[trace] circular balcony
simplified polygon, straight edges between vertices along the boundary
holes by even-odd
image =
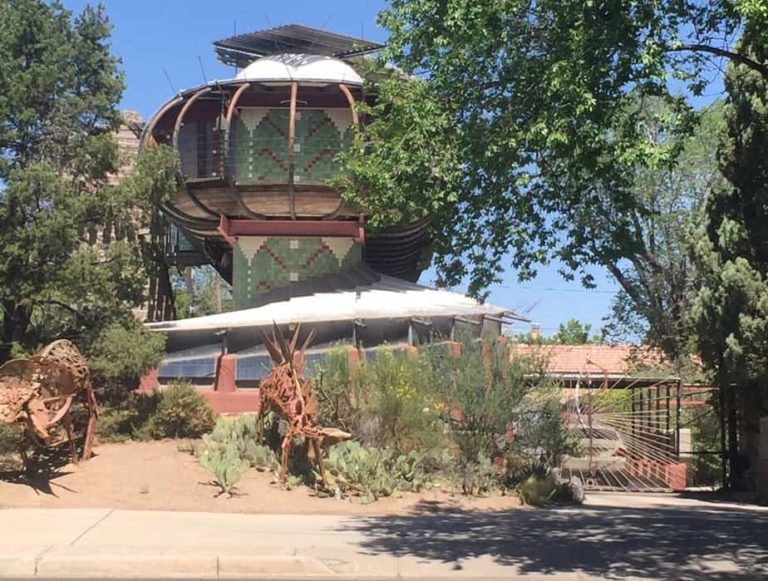
[[[216,263],[229,252],[223,224],[266,221],[274,229],[279,222],[282,230],[298,236],[311,225],[315,232],[324,231],[321,223],[360,222],[361,209],[350,207],[328,183],[339,171],[335,157],[353,144],[359,121],[355,104],[365,98],[362,79],[347,62],[326,56],[291,54],[280,54],[257,59],[232,79],[184,91],[165,104],[147,123],[141,141],[141,149],[157,144],[166,144],[178,150],[182,166],[178,191],[161,209],[178,226],[206,246],[205,252]],[[376,270],[411,280],[419,277],[427,244],[424,224],[414,224],[368,235],[365,260]],[[286,221],[293,221],[297,227],[293,229]]]

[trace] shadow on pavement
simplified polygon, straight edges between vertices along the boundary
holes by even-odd
[[[55,480],[72,472],[61,470],[70,463],[69,449],[65,446],[49,448],[42,448],[38,450],[30,457],[26,469],[8,470],[0,471],[0,481],[4,481],[28,486],[34,490],[37,495],[42,494],[56,496],[55,487],[72,492],[73,490],[55,481]]]
[[[459,569],[463,560],[489,555],[500,565],[516,566],[519,574],[531,573],[548,574],[581,572],[585,574],[614,578],[634,577],[689,580],[768,579],[768,513],[713,507],[640,509],[597,507],[521,510],[486,513],[450,511],[439,512],[427,504],[419,513],[405,516],[369,517],[352,529],[365,535],[361,545],[365,552],[373,554],[386,553],[454,564]]]

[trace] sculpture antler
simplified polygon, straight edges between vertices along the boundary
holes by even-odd
[[[295,328],[290,341],[286,341],[277,324],[273,323],[272,337],[262,330],[261,335],[265,346],[275,365],[271,372],[260,383],[259,435],[263,437],[263,416],[268,411],[273,411],[289,423],[289,427],[283,437],[282,450],[282,482],[287,480],[288,465],[294,438],[304,436],[310,440],[319,466],[323,483],[327,482],[320,444],[325,442],[349,439],[351,435],[343,431],[320,427],[316,417],[319,407],[319,403],[312,393],[312,383],[302,377],[304,352],[311,343],[315,335],[314,330],[308,333],[300,349],[297,350],[301,329],[299,325]]]

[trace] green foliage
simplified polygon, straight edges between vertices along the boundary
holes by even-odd
[[[259,444],[257,419],[256,415],[241,415],[235,419],[219,418],[212,432],[203,436],[203,442],[197,453],[201,454],[214,448],[220,448],[225,449],[233,445],[239,457],[251,467],[263,472],[275,472],[279,467],[279,463],[273,450],[267,446]]]
[[[696,331],[700,353],[707,369],[724,392],[727,415],[731,409],[740,417],[741,451],[753,458],[757,456],[759,418],[768,412],[768,355],[765,346],[768,342],[768,192],[768,159],[765,154],[768,149],[768,77],[745,65],[731,65],[726,75],[727,103],[727,133],[719,150],[720,165],[730,185],[717,191],[707,203],[705,235],[698,236],[697,258],[704,279],[697,297],[692,316]],[[763,29],[746,26],[738,50],[759,62],[768,61],[768,44]],[[736,437],[730,439],[731,476],[733,486],[746,485],[738,468]]]
[[[560,2],[393,0],[380,16],[380,24],[391,32],[384,58],[402,69],[401,85],[414,84],[427,98],[412,98],[405,109],[410,125],[387,115],[386,102],[363,134],[362,144],[386,152],[400,170],[381,193],[375,186],[362,193],[350,188],[351,196],[383,215],[422,215],[411,208],[423,208],[430,216],[439,281],[452,286],[468,276],[470,293],[482,295],[489,283],[499,281],[507,255],[522,280],[534,276],[540,263],[556,262],[567,279],[579,277],[588,288],[595,285],[593,265],[605,266],[621,287],[610,326],[611,338],[643,338],[662,348],[673,361],[685,357],[690,347],[690,297],[698,285],[690,259],[691,230],[701,221],[701,206],[722,180],[712,159],[722,116],[717,105],[697,115],[680,92],[681,86],[698,96],[711,78],[710,55],[726,56],[762,78],[768,77],[765,55],[729,43],[735,30],[762,32],[767,27],[764,1],[685,3],[668,0],[652,3]],[[416,171],[434,143],[449,153],[448,187],[430,189],[432,180]],[[419,144],[410,138],[423,132],[424,118],[436,120],[431,140]],[[417,185],[396,179],[398,175],[416,176]],[[409,152],[415,152],[414,164],[409,167]]]
[[[599,335],[590,336],[591,325],[582,323],[576,319],[570,319],[569,321],[560,324],[557,332],[550,337],[546,337],[540,334],[535,335],[530,332],[519,336],[518,340],[527,344],[552,345],[578,345],[603,342],[603,337]]]
[[[430,0],[394,0],[380,18],[380,23],[391,32],[386,57],[411,74],[423,73],[433,99],[442,105],[441,115],[456,137],[460,168],[459,187],[448,200],[435,196],[408,202],[432,209],[438,269],[450,284],[470,274],[470,290],[477,291],[499,278],[499,265],[507,250],[513,250],[513,264],[524,278],[534,274],[536,264],[557,257],[569,271],[629,250],[627,237],[594,236],[604,221],[612,222],[613,234],[632,223],[624,218],[644,209],[632,196],[634,168],[667,168],[679,152],[674,139],[657,139],[646,130],[643,98],[651,95],[668,106],[668,114],[653,114],[668,136],[691,131],[691,117],[685,101],[668,94],[667,71],[690,53],[671,52],[679,34],[703,34],[734,16],[718,9],[693,11],[671,1],[648,6],[639,4],[528,2],[506,0],[478,3],[469,0],[447,3]],[[580,271],[586,284],[594,283],[588,272]],[[594,231],[589,228],[588,216],[595,221]],[[696,20],[697,27],[683,25]]]
[[[165,336],[160,333],[150,333],[145,327],[134,320],[130,320],[125,323],[114,322],[103,329],[94,342],[88,354],[88,358],[93,377],[100,383],[116,384],[121,388],[135,388],[140,377],[149,370],[158,366],[162,359],[165,343]]]
[[[433,374],[429,363],[425,358],[400,350],[380,350],[374,360],[351,370],[346,350],[333,351],[314,371],[317,397],[320,403],[320,416],[326,423],[354,433],[366,446],[391,448],[405,454],[413,450],[429,450],[439,445],[441,432],[435,408]]]
[[[97,426],[96,435],[98,441],[104,443],[124,442],[131,439],[133,430],[131,426],[131,414],[129,411],[111,408],[102,409]]]
[[[214,478],[212,483],[220,489],[220,494],[228,494],[231,498],[234,494],[235,487],[249,467],[249,463],[241,457],[234,441],[230,441],[225,445],[203,445],[197,455],[199,463],[213,474]]]
[[[368,119],[349,150],[338,155],[343,171],[332,181],[346,199],[370,210],[371,226],[377,227],[410,222],[433,215],[444,206],[455,202],[460,170],[458,159],[457,138],[449,112],[431,85],[392,69],[382,60],[363,59],[355,64],[367,82],[367,90],[377,96],[375,104],[357,103],[358,111]]]
[[[144,187],[158,182],[157,164],[148,170],[147,163],[159,160],[154,153],[138,163],[136,175],[115,186],[112,182],[121,161],[113,135],[121,120],[117,107],[124,87],[118,59],[111,54],[109,40],[111,27],[102,8],[86,7],[78,16],[63,8],[62,3],[39,0],[2,0],[0,6],[3,33],[0,42],[0,265],[0,362],[13,351],[32,351],[58,337],[73,338],[85,352],[108,325],[130,322],[133,309],[143,304],[146,281],[146,260],[153,256],[136,235],[151,215],[152,203],[172,190],[169,178],[162,182],[162,191]],[[168,156],[160,161],[165,165],[172,163]],[[172,169],[164,174],[175,179]]]
[[[99,423],[97,434],[102,441],[123,441],[129,439],[145,440],[169,438],[198,438],[214,429],[216,422],[214,414],[204,397],[192,385],[185,383],[174,383],[151,394],[137,394],[121,406],[105,410]]]
[[[481,494],[500,487],[505,477],[502,459],[511,455],[518,464],[532,458],[553,465],[574,446],[563,426],[558,391],[542,378],[543,362],[533,359],[511,358],[509,348],[503,339],[488,336],[485,341],[469,340],[464,343],[462,357],[453,357],[442,345],[427,345],[418,353],[384,351],[354,370],[350,369],[346,353],[333,353],[318,369],[316,380],[323,418],[341,419],[358,441],[331,447],[328,461],[337,484],[343,492],[352,491],[373,498],[404,490],[417,490],[436,481],[449,481],[468,494]]]
[[[330,425],[346,431],[354,430],[359,419],[357,415],[359,405],[357,392],[358,382],[353,378],[349,358],[349,351],[344,345],[330,351],[319,364],[313,368],[313,376],[316,387],[315,393],[319,403],[319,417],[324,424]]]
[[[381,350],[373,361],[361,368],[356,378],[358,394],[364,394],[363,410],[369,426],[368,443],[378,447],[388,447],[404,454],[414,450],[432,450],[440,441],[439,418],[435,411],[434,384],[429,363],[425,358],[403,351]]]
[[[720,424],[718,414],[714,409],[711,413],[703,413],[697,408],[692,408],[698,412],[689,422],[693,447],[693,455],[690,461],[688,486],[710,486],[714,489],[723,485],[722,478],[722,458],[720,454],[721,447],[720,432]]]
[[[192,385],[184,383],[174,383],[159,392],[157,407],[150,415],[146,423],[140,428],[139,433],[155,439],[170,438],[198,438],[212,430],[215,425],[215,415],[203,396]]]
[[[214,314],[232,309],[233,303],[230,287],[220,277],[213,267],[208,266],[197,268],[188,267],[185,271],[183,276],[172,276],[172,283],[174,294],[174,302],[178,318],[184,318]]]
[[[432,486],[436,471],[435,460],[420,452],[412,451],[407,454],[400,454],[387,450],[363,447],[359,442],[349,441],[334,445],[330,448],[326,461],[326,468],[331,479],[330,487],[338,489],[341,494],[362,496],[365,502],[371,502],[379,498],[391,496],[404,491],[416,492]]]

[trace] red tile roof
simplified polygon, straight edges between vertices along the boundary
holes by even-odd
[[[659,351],[648,348],[626,345],[538,345],[518,344],[513,348],[516,353],[541,356],[548,359],[548,368],[551,373],[562,374],[575,374],[595,376],[623,376],[632,375],[634,370],[639,366],[644,367],[653,367],[663,363],[664,357]]]

